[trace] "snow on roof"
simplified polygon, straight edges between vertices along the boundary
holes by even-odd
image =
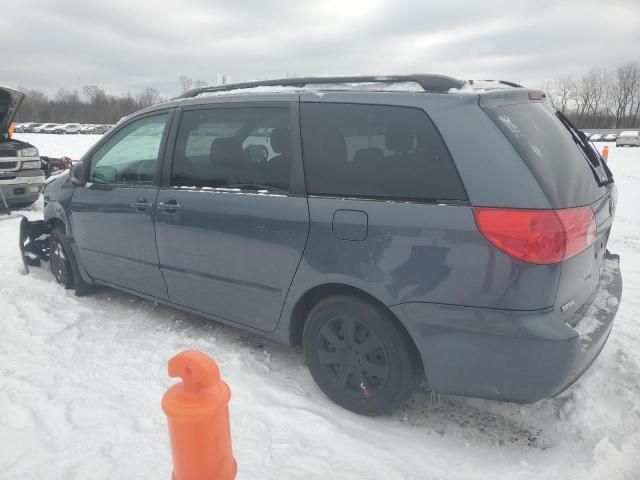
[[[448,90],[448,93],[453,94],[476,94],[494,90],[502,90],[514,88],[515,84],[511,84],[498,80],[472,80],[467,82],[460,88],[452,88]]]
[[[352,91],[417,92],[424,92],[423,88],[416,82],[398,82],[391,81],[387,82],[360,82],[346,83],[324,84],[309,84],[302,86],[258,86],[247,88],[241,88],[229,90],[205,92],[200,93],[199,96],[220,96],[244,94],[265,93],[278,93],[315,92],[319,93],[325,91]]]

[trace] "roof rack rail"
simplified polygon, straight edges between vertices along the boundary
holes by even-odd
[[[345,76],[323,77],[308,77],[290,78],[247,82],[223,85],[198,87],[185,92],[176,98],[191,98],[203,93],[216,92],[221,92],[239,89],[246,89],[264,86],[303,87],[307,85],[355,83],[387,83],[414,82],[420,85],[425,92],[440,93],[445,93],[452,88],[461,88],[465,82],[448,76],[431,74],[414,74],[410,75],[372,76]]]
[[[502,80],[486,79],[483,79],[479,80],[475,80],[475,82],[495,82],[515,88],[524,88],[523,86],[514,82]],[[473,85],[474,84],[474,80],[469,80],[469,84]]]

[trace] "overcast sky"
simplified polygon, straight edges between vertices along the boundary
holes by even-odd
[[[519,81],[534,87],[566,73],[579,76],[594,66],[613,68],[627,62],[640,60],[640,0],[508,0],[386,0],[228,0],[224,2],[213,0],[13,0],[4,2],[0,10],[0,43],[2,47],[0,84],[36,88],[53,95],[58,88],[78,89],[87,84],[96,84],[113,93],[134,92],[150,86],[171,97],[179,92],[179,74],[214,83],[219,74],[227,74],[233,82],[296,75],[371,73],[442,73],[464,78],[495,78]]]

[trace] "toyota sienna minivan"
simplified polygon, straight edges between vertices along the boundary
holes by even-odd
[[[323,392],[338,404],[362,415],[380,415],[399,407],[423,380],[435,392],[527,403],[557,394],[577,379],[597,357],[611,331],[622,289],[618,257],[606,250],[616,207],[616,188],[606,163],[564,115],[552,109],[544,93],[504,81],[482,87],[438,74],[384,77],[301,78],[197,88],[170,102],[144,109],[122,120],[82,158],[69,174],[49,183],[44,190],[44,223],[50,231],[50,265],[57,282],[82,294],[98,283],[292,344],[302,344],[309,371]]]

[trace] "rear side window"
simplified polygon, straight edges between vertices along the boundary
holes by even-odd
[[[246,107],[242,108],[223,108],[201,109],[184,112],[181,118],[172,165],[171,186],[188,186],[218,188],[258,188],[287,190],[289,186],[292,161],[292,144],[290,124],[290,112],[288,108],[272,107]]]
[[[487,108],[485,111],[511,143],[537,180],[553,208],[561,208],[588,205],[600,197],[600,189],[586,156],[575,142],[570,132],[560,121],[553,110],[546,103],[536,102],[530,102]]]
[[[440,200],[465,200],[466,195],[456,169],[440,135],[425,112],[416,108],[375,105],[316,103],[304,103],[301,108],[304,161],[307,189],[310,194],[433,201]]]

